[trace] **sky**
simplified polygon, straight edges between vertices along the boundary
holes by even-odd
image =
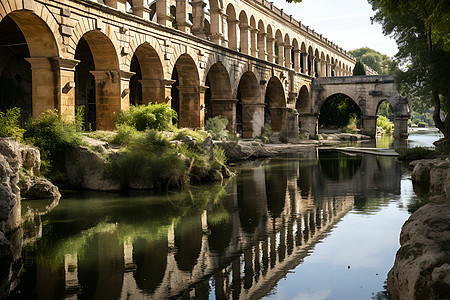
[[[392,58],[397,52],[397,46],[394,39],[383,35],[381,25],[377,23],[372,24],[370,19],[374,14],[370,4],[365,0],[304,0],[300,3],[288,3],[284,0],[271,0],[276,7],[283,8],[285,13],[290,14],[297,20],[313,29],[339,46],[348,51],[363,47],[369,47]]]

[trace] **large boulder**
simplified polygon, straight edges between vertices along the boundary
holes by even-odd
[[[20,148],[21,160],[21,164],[24,169],[29,170],[30,175],[39,176],[41,163],[40,154],[40,153],[39,149],[32,147],[27,146],[23,146]]]
[[[14,138],[0,138],[0,231],[7,233],[17,228],[20,224],[21,220],[20,191],[18,184],[19,180],[20,158],[20,154],[19,145]]]
[[[395,263],[388,275],[387,284],[387,289],[393,300],[399,299],[412,300],[427,299],[431,300],[438,299],[448,299],[450,291],[450,207],[445,204],[437,204],[431,203],[422,207],[410,216],[408,220],[404,225],[401,232],[400,241],[401,247],[398,251],[396,256]]]
[[[32,176],[27,176],[20,181],[21,195],[22,198],[33,199],[60,199],[61,195],[58,188],[48,180],[40,177]]]
[[[65,159],[66,175],[66,183],[73,188],[77,188],[101,191],[117,191],[121,188],[119,183],[110,179],[105,178],[104,173],[106,162],[101,156],[91,150],[87,147],[79,146],[80,147],[75,147],[68,151]]]

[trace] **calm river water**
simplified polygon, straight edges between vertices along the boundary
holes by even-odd
[[[165,299],[169,298],[202,299],[367,299],[381,297],[385,280],[395,258],[401,226],[409,216],[408,206],[415,198],[408,171],[393,158],[368,155],[348,155],[319,149],[311,152],[293,155],[278,159],[251,161],[235,167],[240,176],[221,184],[192,187],[189,191],[159,195],[136,193],[124,195],[101,193],[89,193],[65,195],[58,204],[44,201],[23,201],[23,216],[27,220],[18,239],[23,241],[21,259],[15,268],[18,273],[11,299]],[[439,137],[432,134],[411,134],[408,146],[427,144]],[[389,145],[392,141],[378,142]]]

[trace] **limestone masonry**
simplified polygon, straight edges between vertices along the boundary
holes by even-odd
[[[86,126],[95,129],[114,129],[113,113],[135,104],[154,102],[166,102],[178,112],[180,127],[202,128],[206,118],[219,115],[228,118],[230,131],[239,133],[246,137],[258,136],[264,123],[269,123],[276,132],[288,130],[289,113],[293,111],[312,136],[316,133],[318,113],[321,105],[331,93],[321,93],[323,89],[339,93],[347,93],[361,107],[363,114],[363,132],[372,135],[375,131],[376,109],[381,101],[389,101],[395,110],[397,137],[405,137],[408,114],[405,99],[401,97],[389,78],[378,76],[368,76],[368,82],[352,75],[355,58],[324,37],[265,0],[210,0],[157,0],[149,3],[145,0],[112,0],[96,1],[66,0],[62,1],[0,0],[0,82],[10,88],[0,96],[0,110],[20,105],[24,119],[54,108],[69,119],[74,117],[76,106],[84,105],[86,112]],[[333,80],[317,81],[324,77],[338,80],[340,86]]]

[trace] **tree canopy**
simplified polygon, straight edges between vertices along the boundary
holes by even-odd
[[[407,1],[389,0],[368,0],[376,14],[372,20],[380,23],[385,34],[393,36],[397,42],[399,50],[396,57],[401,67],[396,74],[396,79],[402,92],[407,95],[414,110],[418,111],[427,109],[431,104],[435,108],[433,118],[436,126],[444,135],[446,139],[450,139],[450,119],[448,113],[450,109],[450,55],[450,0],[411,0]]]
[[[362,47],[351,51],[349,51],[356,59],[362,61],[366,65],[374,70],[379,74],[391,74],[393,70],[396,66],[395,62],[388,56],[370,48],[366,47]],[[355,67],[356,69],[356,64]]]
[[[354,67],[353,72],[353,76],[364,75],[366,75],[366,73],[364,65],[361,61],[361,60],[358,59]]]

